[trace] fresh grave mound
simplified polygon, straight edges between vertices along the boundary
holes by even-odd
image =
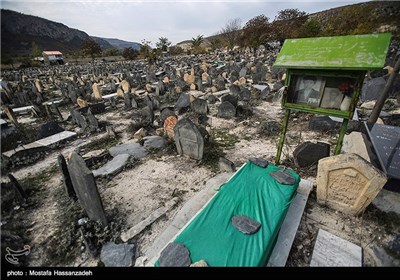
[[[209,202],[206,206],[181,232],[172,242],[181,244],[190,252],[190,259],[192,263],[202,260],[206,262],[208,266],[263,266],[267,263],[276,242],[278,234],[291,202],[295,195],[300,181],[300,176],[290,169],[283,169],[270,163],[264,168],[249,161],[240,168],[229,181],[221,186],[220,190]],[[286,182],[280,183],[269,174],[279,171],[294,179],[294,183],[290,185]],[[238,223],[250,225],[254,230],[249,232],[238,227]],[[159,266],[161,262],[157,261],[154,265]],[[237,219],[244,219],[242,222]]]

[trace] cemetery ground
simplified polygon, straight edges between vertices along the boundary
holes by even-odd
[[[49,151],[42,160],[28,166],[15,168],[11,171],[26,191],[28,198],[24,201],[18,195],[2,188],[2,231],[16,248],[30,244],[30,255],[24,259],[24,266],[102,266],[100,255],[101,246],[110,241],[121,243],[121,233],[142,221],[159,208],[167,206],[168,211],[129,242],[135,245],[135,256],[138,267],[143,261],[142,256],[187,201],[203,188],[208,180],[217,174],[226,171],[219,163],[219,158],[224,157],[234,163],[236,170],[251,157],[260,157],[274,162],[280,130],[279,124],[284,115],[279,102],[258,101],[243,107],[243,111],[235,118],[229,119],[217,118],[217,105],[209,105],[210,110],[207,128],[210,136],[201,162],[178,154],[173,140],[169,140],[164,148],[158,150],[139,160],[133,158],[118,174],[95,178],[109,224],[104,229],[100,223],[88,220],[84,212],[77,201],[69,198],[63,187],[61,174],[57,164],[57,157],[60,153],[67,157],[70,152],[77,149],[83,158],[102,154],[110,147],[132,141],[134,132],[129,117],[131,112],[125,110],[122,103],[117,103],[117,108],[97,115],[98,121],[114,128],[115,136],[110,136],[103,128],[91,134],[83,134],[54,150]],[[293,113],[291,117],[281,163],[295,170],[302,178],[312,182],[314,187],[308,199],[286,266],[309,266],[318,229],[324,229],[363,248],[363,266],[399,266],[400,226],[400,216],[393,212],[385,213],[372,204],[359,216],[349,216],[317,204],[315,179],[317,170],[316,164],[301,169],[294,164],[293,151],[300,143],[316,140],[331,144],[331,155],[336,144],[338,129],[328,132],[312,131],[307,127],[312,115],[304,113]],[[18,119],[24,126],[34,130],[40,123],[28,116]],[[93,170],[104,164],[107,159],[100,159],[89,168]],[[62,121],[63,128],[73,131],[75,127],[68,121]],[[66,119],[69,110],[61,107],[61,112]],[[195,120],[196,115],[189,112],[186,116]]]

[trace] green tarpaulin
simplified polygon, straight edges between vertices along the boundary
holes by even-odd
[[[210,266],[261,266],[266,265],[275,244],[279,231],[291,202],[296,193],[300,178],[293,170],[287,170],[297,179],[293,185],[286,185],[278,183],[269,173],[281,169],[270,163],[265,169],[252,163],[248,162],[225,184],[206,206],[183,230],[174,241],[182,244],[189,250],[192,263],[203,260]],[[261,223],[261,227],[256,233],[248,235],[241,232],[232,225],[232,216],[243,215]],[[156,266],[160,265],[157,260]]]

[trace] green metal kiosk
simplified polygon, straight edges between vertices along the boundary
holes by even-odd
[[[274,164],[279,164],[291,110],[295,110],[343,118],[338,140],[334,154],[336,155],[340,153],[344,135],[349,121],[353,116],[366,72],[370,70],[383,69],[391,37],[391,33],[376,33],[378,34],[357,35],[326,37],[291,39],[285,40],[273,67],[286,69],[285,92],[282,98],[282,106],[285,110],[285,114],[277,152]]]

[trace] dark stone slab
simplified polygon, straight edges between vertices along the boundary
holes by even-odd
[[[363,86],[361,92],[361,101],[363,102],[371,100],[377,100],[383,91],[384,87],[385,87],[386,81],[383,77],[378,77],[366,82]]]
[[[91,131],[95,131],[99,128],[99,124],[97,119],[96,118],[92,113],[90,108],[89,108],[87,113],[87,117]]]
[[[281,184],[291,185],[295,183],[295,178],[288,172],[284,170],[280,170],[272,172],[269,173],[275,180]]]
[[[309,128],[310,130],[319,131],[330,131],[338,129],[340,127],[341,123],[336,122],[327,116],[313,116],[310,121],[309,124]]]
[[[85,117],[77,110],[76,109],[72,109],[71,111],[71,115],[73,120],[77,125],[83,129],[87,129],[85,128],[89,125],[88,124]]]
[[[214,104],[218,101],[220,100],[214,95],[213,94],[209,94],[207,98],[208,103],[213,104]]]
[[[178,153],[182,155],[183,154],[187,155],[192,158],[199,160],[203,159],[204,145],[204,138],[199,129],[190,119],[185,118],[178,121],[175,127],[174,126],[175,142]]]
[[[197,98],[191,104],[192,109],[195,113],[200,114],[206,115],[208,112],[208,105],[207,101],[203,99]]]
[[[258,166],[264,168],[268,166],[269,162],[266,160],[261,158],[251,157],[253,158],[249,158],[249,161]]]
[[[104,244],[101,251],[100,258],[106,267],[130,267],[134,265],[135,255],[135,251],[136,249],[134,244],[129,244],[125,243],[121,244],[116,244],[113,242],[109,242]]]
[[[165,119],[166,119],[170,116],[173,116],[177,118],[177,116],[176,115],[173,107],[166,107],[162,109],[161,108],[160,117],[161,123],[164,123]]]
[[[240,92],[238,98],[240,99],[238,100],[246,101],[250,101],[251,97],[251,93],[249,89],[245,88],[243,88]]]
[[[100,221],[103,225],[107,225],[107,221],[102,202],[101,198],[99,194],[95,180],[93,174],[87,167],[82,157],[75,152],[73,152],[70,160],[68,166],[68,170],[71,178],[72,184],[81,206],[84,208],[89,218],[96,221]]]
[[[239,75],[239,77],[245,77],[247,73],[247,69],[248,68],[244,67],[240,70]]]
[[[103,102],[99,102],[97,103],[90,103],[89,105],[90,111],[91,109],[92,114],[97,114],[104,113],[106,110],[105,103]]]
[[[190,266],[191,263],[190,254],[188,250],[183,244],[174,242],[170,242],[166,247],[161,253],[159,259],[160,268],[161,267],[186,267]]]
[[[61,171],[64,188],[67,194],[70,198],[76,198],[76,194],[73,188],[73,187],[71,179],[67,166],[65,159],[62,154],[59,154],[57,159],[60,171]]]
[[[385,125],[368,123],[366,122],[365,124],[367,132],[382,169],[388,176],[393,178],[400,179],[400,127]]]
[[[330,145],[326,143],[320,142],[314,143],[307,141],[297,146],[293,153],[294,157],[295,164],[300,167],[305,167],[318,163],[319,160],[323,158],[331,156],[330,155]]]
[[[186,108],[190,106],[190,99],[189,95],[185,93],[181,93],[175,105],[175,109],[179,109]]]
[[[221,97],[221,102],[223,102],[227,101],[231,103],[234,107],[237,107],[238,103],[238,97],[233,96],[233,95],[228,94]]]
[[[55,121],[50,121],[40,126],[38,130],[38,138],[41,139],[58,133],[64,131],[64,129],[58,125]]]
[[[230,90],[230,94],[235,97],[238,97],[241,90],[241,87],[237,85],[233,84],[232,84],[229,89]]]
[[[221,103],[222,104],[218,107],[218,111],[217,116],[221,118],[228,118],[226,119],[232,118],[236,116],[236,107],[229,102],[230,101],[225,101]]]
[[[236,228],[241,232],[245,234],[253,234],[257,232],[260,229],[261,225],[259,222],[247,216],[241,215],[237,215],[232,217],[232,225]]]

